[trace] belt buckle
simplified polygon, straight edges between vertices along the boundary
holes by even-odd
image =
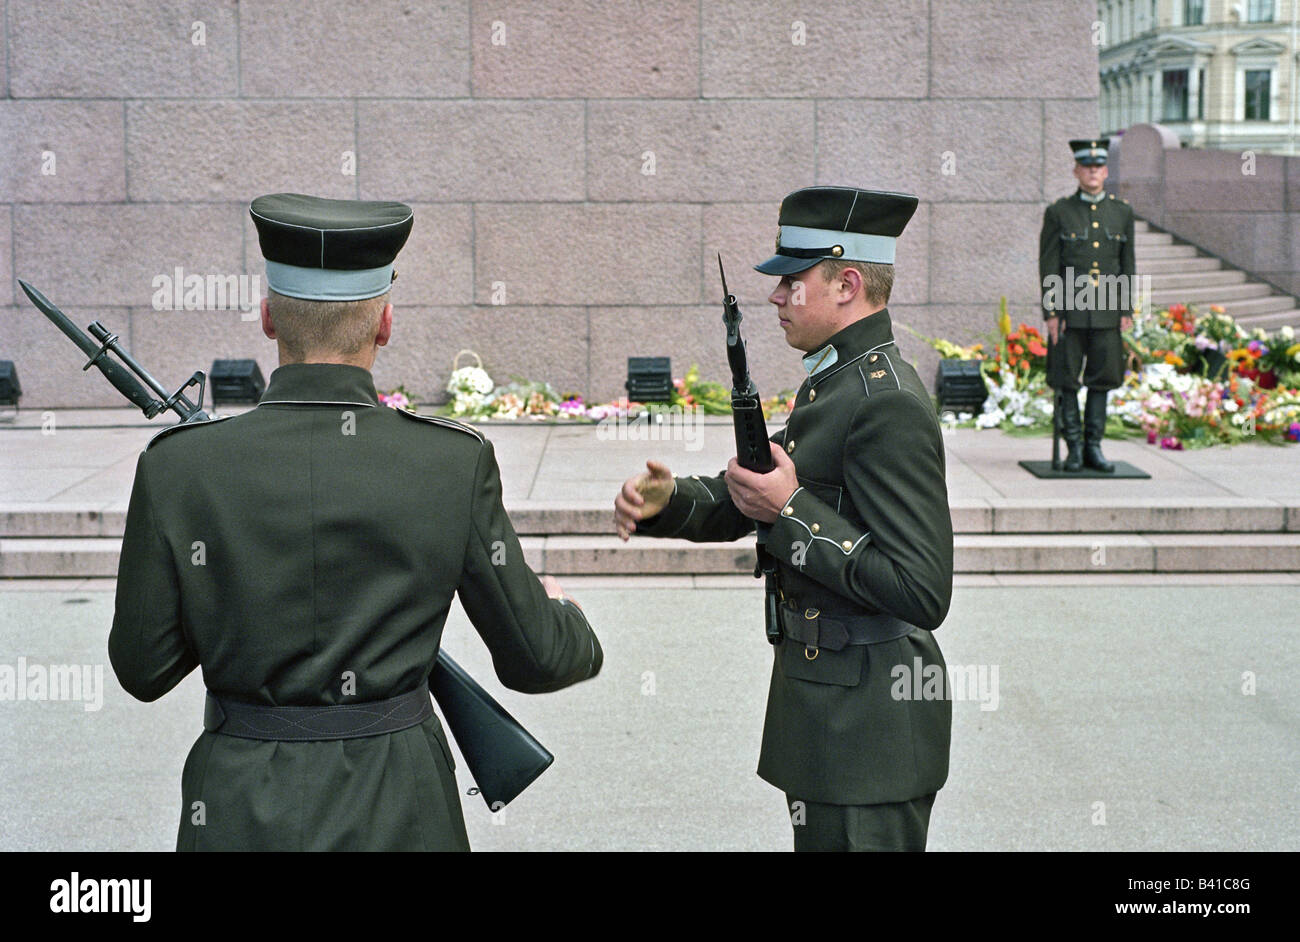
[[[819,655],[820,649],[815,645],[805,644],[805,658],[809,661],[815,661]],[[819,609],[810,607],[805,609],[804,616],[805,620],[816,620],[820,613]]]

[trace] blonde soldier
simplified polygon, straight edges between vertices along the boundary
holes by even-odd
[[[140,700],[155,701],[199,665],[209,692],[204,728],[185,762],[177,850],[468,850],[449,744],[431,707],[427,682],[455,594],[489,647],[501,682],[525,692],[548,692],[597,675],[602,649],[579,607],[550,578],[545,587],[527,566],[504,507],[493,445],[467,425],[381,407],[369,369],[391,332],[393,261],[413,226],[411,209],[401,203],[333,200],[277,193],[251,203],[271,290],[262,304],[262,330],[278,343],[280,362],[258,407],[238,417],[166,429],[139,458],[127,517],[109,653],[122,687]]]
[[[892,285],[895,243],[918,205],[912,195],[836,187],[814,187],[793,192],[781,204],[776,254],[755,268],[781,278],[770,297],[789,345],[803,351],[807,376],[784,428],[772,438],[773,471],[756,475],[732,460],[722,475],[676,478],[659,462],[625,483],[614,505],[618,533],[708,541],[732,541],[756,529],[778,568],[780,641],[776,646],[758,774],[788,795],[796,850],[923,850],[934,796],[947,779],[951,715],[944,661],[932,633],[945,620],[951,597],[953,539],[946,492],[944,447],[931,397],[894,342],[887,303]]]

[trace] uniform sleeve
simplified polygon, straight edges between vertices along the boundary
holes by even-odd
[[[1040,289],[1044,318],[1048,318],[1055,314],[1054,306],[1048,297],[1048,278],[1052,276],[1059,277],[1061,256],[1059,223],[1053,206],[1049,205],[1045,210],[1040,235],[1040,254],[1039,261]]]
[[[755,522],[740,512],[731,500],[726,484],[725,471],[713,476],[694,475],[674,478],[674,491],[668,503],[658,515],[637,522],[634,535],[685,539],[695,542],[732,542],[754,531]],[[770,437],[768,441],[784,443],[785,427]]]
[[[156,700],[175,686],[198,665],[198,658],[189,646],[181,626],[179,581],[172,552],[159,531],[152,500],[146,451],[138,461],[127,514],[116,584],[115,612],[108,644],[110,662],[122,688],[141,701]]]
[[[504,507],[499,471],[491,442],[485,442],[477,462],[471,510],[471,524],[465,562],[458,591],[463,607],[491,653],[498,678],[510,689],[528,693],[552,692],[597,675],[603,663],[603,651],[583,612],[572,601],[549,599],[537,576],[525,562],[522,548]]]
[[[930,631],[942,624],[951,600],[953,539],[944,472],[943,448],[931,406],[906,390],[873,390],[854,415],[843,453],[845,483],[867,527],[857,526],[801,486],[794,492],[769,533],[768,550],[807,576],[859,604],[896,616]]]

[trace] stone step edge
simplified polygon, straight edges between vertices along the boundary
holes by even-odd
[[[954,571],[959,573],[1074,572],[1253,572],[1300,570],[1300,533],[1218,534],[1153,534],[1094,533],[1066,535],[1001,534],[963,535],[954,538]],[[753,537],[731,543],[699,544],[677,539],[645,539],[624,544],[616,537],[560,537],[522,537],[520,543],[526,562],[536,571],[558,574],[683,573],[747,573],[754,569]],[[121,541],[108,538],[0,540],[0,578],[115,576]]]
[[[955,534],[1012,533],[1151,532],[1300,532],[1300,497],[1292,501],[1226,497],[1151,499],[1098,498],[1063,506],[1056,498],[959,498],[949,502]],[[85,506],[32,503],[0,503],[0,539],[63,538],[121,538],[126,511]],[[506,506],[513,525],[520,536],[612,535],[612,510],[612,501],[511,501]]]

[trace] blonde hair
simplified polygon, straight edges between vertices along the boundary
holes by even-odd
[[[277,336],[288,359],[301,362],[312,356],[326,355],[355,356],[374,340],[379,327],[380,318],[389,297],[388,292],[374,298],[351,301],[330,301],[308,300],[281,295],[269,289],[267,296],[269,314]]]
[[[863,294],[866,301],[872,305],[883,305],[888,303],[894,279],[894,265],[868,262],[852,260],[826,259],[822,261],[824,278],[828,282],[834,280],[847,268],[852,267],[862,275],[863,283]]]

